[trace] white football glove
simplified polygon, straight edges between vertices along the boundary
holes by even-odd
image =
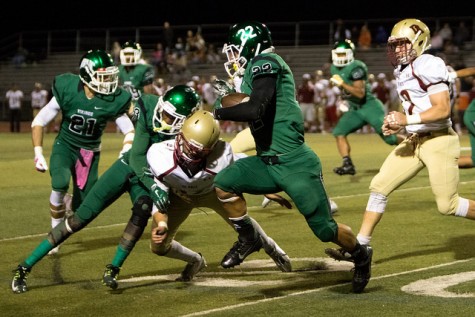
[[[43,173],[47,170],[48,170],[48,166],[45,158],[43,155],[43,150],[42,146],[35,146],[34,148],[35,156],[34,163],[35,161],[35,166],[36,170]]]

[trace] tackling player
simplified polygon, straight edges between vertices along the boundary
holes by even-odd
[[[215,179],[216,192],[228,213],[229,219],[238,232],[238,240],[222,260],[221,265],[227,269],[240,264],[247,255],[260,249],[261,243],[256,230],[249,218],[243,193],[263,194],[283,191],[289,195],[315,235],[323,242],[333,242],[350,252],[355,259],[355,269],[353,279],[353,291],[360,294],[370,280],[372,249],[359,244],[350,228],[346,225],[336,223],[331,214],[329,200],[324,186],[320,158],[305,144],[303,116],[295,97],[295,85],[292,72],[284,60],[274,52],[271,35],[266,25],[254,21],[234,24],[230,29],[227,42],[223,49],[227,56],[225,68],[230,76],[243,76],[241,91],[251,96],[250,100],[232,107],[215,109],[214,114],[217,119],[249,122],[251,132],[256,144],[257,155],[243,158],[218,173]]]

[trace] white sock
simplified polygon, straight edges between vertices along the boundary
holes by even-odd
[[[358,242],[362,245],[369,245],[371,240],[371,237],[369,236],[364,236],[360,234],[358,234],[357,237]]]

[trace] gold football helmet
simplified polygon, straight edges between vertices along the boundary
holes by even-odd
[[[191,166],[200,164],[209,154],[213,149],[219,139],[220,133],[220,128],[219,121],[216,120],[210,112],[203,110],[198,110],[188,117],[184,122],[180,132],[176,138],[175,145],[175,150],[174,154],[180,166],[185,166],[191,169]]]
[[[417,19],[405,19],[395,24],[388,39],[387,51],[389,60],[394,67],[401,65],[408,64],[413,60],[424,53],[428,49],[430,48],[430,31],[426,24]]]

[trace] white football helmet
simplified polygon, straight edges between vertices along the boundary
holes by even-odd
[[[336,42],[332,51],[332,61],[334,66],[341,67],[346,66],[354,61],[354,53],[355,47],[353,43],[349,40],[348,39],[340,41]]]
[[[142,49],[139,43],[133,42],[126,42],[122,47],[121,51],[120,52],[120,56],[121,64],[125,66],[131,66],[139,64],[139,62],[142,57]]]

